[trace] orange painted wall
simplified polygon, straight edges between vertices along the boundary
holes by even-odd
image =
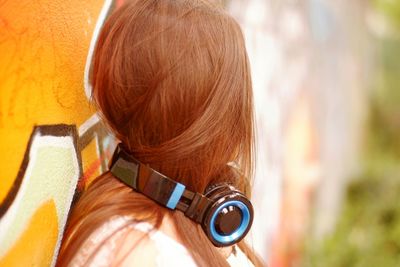
[[[0,178],[0,266],[48,266],[54,264],[72,199],[76,196],[86,183],[105,170],[110,151],[114,144],[114,140],[105,131],[88,100],[89,84],[84,82],[90,65],[90,55],[99,30],[106,16],[114,7],[114,1],[110,0],[39,0],[35,1],[19,0],[0,1]]]

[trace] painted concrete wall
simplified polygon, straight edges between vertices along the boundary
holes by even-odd
[[[30,1],[26,0],[8,0],[0,2],[0,250],[0,266],[45,266],[54,265],[69,210],[74,197],[95,177],[105,170],[114,142],[107,134],[89,103],[90,85],[87,78],[93,49],[98,32],[108,12],[118,4],[111,0],[72,0],[68,1],[56,0]]]

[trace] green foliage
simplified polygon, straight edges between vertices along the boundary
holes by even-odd
[[[387,161],[382,159],[373,163],[364,176],[357,179],[349,186],[345,203],[342,213],[335,231],[321,243],[309,243],[303,266],[346,267],[352,266],[367,267],[373,267],[400,266],[400,167],[398,160],[391,160]]]
[[[364,169],[361,175],[353,180],[347,190],[343,208],[335,231],[323,241],[307,241],[302,266],[313,267],[385,267],[400,266],[400,49],[400,40],[395,38],[378,41],[378,62],[379,68],[376,74],[376,83],[371,97],[367,138],[363,163]],[[373,2],[376,8],[385,14],[395,25],[400,26],[400,1],[378,0]]]
[[[400,27],[400,1],[396,0],[373,0],[372,3],[373,7],[378,11],[384,14],[391,22],[395,27]]]

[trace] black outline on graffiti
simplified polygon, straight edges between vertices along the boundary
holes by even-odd
[[[91,141],[93,140],[97,140],[98,155],[102,155],[104,153],[104,149],[102,141],[105,137],[109,135],[104,124],[98,119],[97,120],[97,121],[82,133],[79,133],[78,145],[79,151],[81,151],[88,146]],[[101,161],[101,171],[103,172],[108,169],[107,168],[105,161]],[[94,116],[98,118],[96,113]]]
[[[79,177],[81,178],[83,174],[81,152],[93,139],[97,139],[98,149],[99,156],[104,153],[104,149],[102,141],[108,134],[103,125],[99,120],[96,123],[92,125],[83,133],[79,137],[76,125],[59,124],[51,125],[45,125],[35,126],[32,131],[25,151],[23,159],[18,172],[17,176],[3,201],[0,204],[0,220],[8,210],[14,201],[20,189],[30,159],[29,156],[33,139],[36,134],[53,136],[57,137],[70,136],[73,138],[74,145],[79,166]],[[105,0],[105,2],[110,1],[109,5],[105,11],[104,17],[101,19],[99,27],[98,31],[93,33],[94,43],[97,43],[98,34],[106,19],[115,8],[116,8],[117,4],[115,0]],[[88,74],[85,70],[85,76],[87,75],[88,84],[91,89],[90,79],[89,79],[92,62],[93,51],[89,52],[87,60],[89,63],[89,67]],[[76,187],[71,205],[73,205],[80,193]],[[107,168],[105,160],[101,160],[101,169],[103,173]]]
[[[59,124],[54,125],[47,125],[35,126],[32,131],[25,151],[23,159],[21,164],[16,178],[12,186],[8,192],[4,200],[0,205],[0,220],[8,210],[14,201],[18,193],[24,177],[28,165],[30,160],[30,156],[31,147],[33,140],[36,136],[72,137],[78,163],[79,167],[79,177],[81,177],[83,172],[82,167],[82,163],[80,150],[78,144],[78,140],[79,136],[75,125]]]
[[[70,137],[72,137],[79,168],[79,177],[82,178],[83,173],[82,158],[81,153],[83,149],[87,147],[92,140],[97,140],[98,150],[99,155],[103,154],[105,149],[102,142],[108,134],[100,120],[92,125],[79,137],[78,131],[75,125],[60,124],[52,125],[45,125],[35,126],[32,131],[25,151],[24,156],[17,175],[12,186],[8,192],[2,203],[0,203],[0,220],[8,210],[14,201],[19,191],[25,175],[26,170],[29,164],[31,147],[34,138],[38,136]],[[81,194],[76,187],[72,202],[72,205]],[[102,172],[107,169],[106,160],[101,160],[101,168]]]
[[[34,139],[38,136],[72,137],[74,147],[79,170],[78,171],[78,181],[83,178],[82,151],[89,145],[91,141],[96,140],[97,143],[98,155],[103,155],[106,153],[103,141],[109,134],[104,126],[95,113],[92,117],[87,119],[84,124],[80,126],[78,130],[76,125],[59,124],[51,125],[40,125],[33,128],[26,147],[23,158],[16,177],[4,200],[0,204],[0,223],[4,216],[13,204],[21,188],[30,160],[30,155]],[[100,31],[103,26],[106,19],[110,14],[112,10],[116,9],[117,4],[115,0],[105,0],[95,27],[89,49],[84,72],[84,87],[86,95],[89,97],[87,93],[91,91],[90,76],[92,65],[92,58],[95,46]],[[52,265],[54,265],[58,255],[59,250],[63,237],[63,233],[65,230],[65,223],[61,232],[61,238],[59,235],[52,257]],[[74,205],[80,194],[79,188],[76,186],[71,200],[70,207]],[[102,158],[100,162],[101,172],[107,171],[106,161],[108,159]],[[69,207],[67,217],[67,219],[71,210]]]

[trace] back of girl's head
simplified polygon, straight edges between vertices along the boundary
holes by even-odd
[[[186,186],[190,190],[202,193],[208,185],[220,182],[229,182],[239,189],[246,192],[248,181],[245,177],[251,177],[253,134],[252,95],[249,68],[242,34],[236,22],[219,7],[205,0],[132,0],[110,15],[102,30],[95,51],[92,73],[93,99],[106,123],[137,159]],[[168,211],[142,195],[135,193],[108,172],[95,180],[82,195],[71,212],[56,266],[67,266],[94,231],[115,215],[128,215],[138,222],[143,220],[153,223],[157,229]],[[181,240],[199,266],[228,266],[227,262],[213,246],[198,224],[191,221],[180,212],[170,212]],[[248,256],[257,264],[258,258],[241,242],[240,244]],[[230,162],[234,163],[238,168],[229,167]],[[99,243],[96,251],[101,248]]]
[[[227,174],[227,163],[234,162],[238,165],[242,175],[250,177],[253,133],[252,102],[251,84],[247,57],[242,34],[238,24],[218,6],[204,0],[134,0],[122,7],[110,16],[103,28],[96,48],[92,74],[93,98],[108,125],[136,158],[182,183],[192,190],[202,192],[209,183],[233,178]],[[241,179],[229,181],[243,190],[244,184]]]

